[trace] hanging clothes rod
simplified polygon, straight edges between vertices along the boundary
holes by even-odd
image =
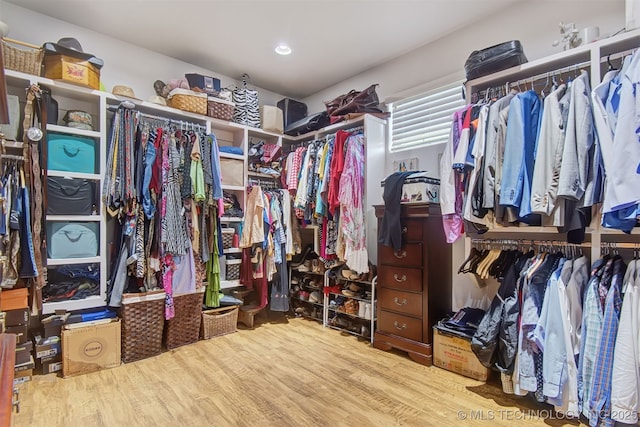
[[[122,107],[127,108],[135,112],[138,116],[138,117],[151,119],[160,121],[169,125],[179,125],[196,130],[202,131],[206,131],[206,126],[204,125],[188,121],[181,120],[177,120],[161,116],[143,112],[130,108],[126,105],[121,104],[117,106],[109,106],[108,110],[115,112]]]
[[[512,247],[514,246],[518,247],[523,246],[534,246],[551,247],[549,246],[558,247],[591,247],[591,242],[584,242],[580,244],[567,243],[567,242],[555,240],[534,240],[520,239],[516,240],[512,239],[496,239],[492,240],[484,239],[471,239],[471,245],[487,245],[496,247],[499,246],[508,246]]]

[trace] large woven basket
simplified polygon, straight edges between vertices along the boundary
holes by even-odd
[[[38,76],[41,74],[41,68],[44,55],[44,51],[41,47],[16,40],[7,38],[2,38],[3,60],[4,68]],[[20,47],[14,46],[19,45]]]
[[[174,295],[173,299],[175,311],[175,317],[166,321],[165,334],[165,344],[167,349],[171,349],[198,341],[199,337],[201,319],[203,296],[201,292],[179,295]]]
[[[235,108],[235,103],[227,101],[217,98],[213,97],[209,97],[207,103],[208,106],[207,111],[207,115],[210,117],[215,118],[226,121],[231,121],[233,117]]]
[[[198,93],[182,89],[174,89],[169,95],[167,101],[168,106],[185,111],[203,115],[207,115],[207,98],[206,94]]]
[[[136,294],[124,294],[120,314],[122,321],[121,346],[122,360],[127,363],[154,356],[162,353],[162,345],[164,322],[164,315],[165,295],[164,290],[146,293]]]
[[[224,307],[202,311],[202,322],[201,335],[202,339],[209,339],[214,337],[236,332],[237,330],[238,306],[234,306],[230,307]]]

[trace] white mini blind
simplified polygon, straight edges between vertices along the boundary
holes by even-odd
[[[465,105],[462,95],[462,82],[460,81],[392,103],[391,108],[391,135],[390,152],[398,151],[434,145],[447,142],[451,125],[452,114],[461,107]]]

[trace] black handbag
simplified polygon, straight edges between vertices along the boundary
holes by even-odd
[[[328,114],[326,111],[322,111],[322,112],[311,115],[295,122],[285,129],[285,134],[292,136],[297,136],[302,134],[320,129],[330,124],[330,119]]]
[[[521,43],[517,39],[492,46],[481,50],[473,51],[467,59],[464,66],[467,80],[471,80],[528,62],[523,50]]]

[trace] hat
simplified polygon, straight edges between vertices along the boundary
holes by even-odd
[[[77,39],[70,37],[64,37],[59,39],[57,43],[51,42],[46,42],[43,46],[46,54],[61,54],[86,60],[98,68],[102,68],[104,62],[90,53],[86,53],[84,52],[80,43]]]
[[[112,90],[112,95],[122,96],[133,99],[140,100],[142,99],[136,97],[134,92],[132,88],[128,86],[122,85],[115,85]]]
[[[165,98],[163,98],[163,97],[156,95],[149,97],[148,101],[152,103],[166,106],[167,104]]]

